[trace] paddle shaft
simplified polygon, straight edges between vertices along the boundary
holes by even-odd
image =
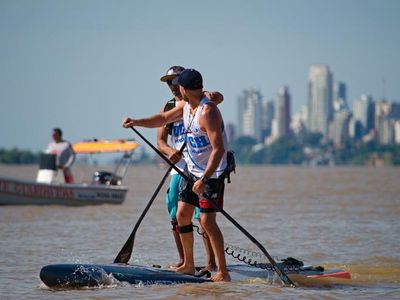
[[[220,212],[232,223],[247,237],[260,249],[274,267],[278,275],[285,284],[290,286],[295,287],[295,285],[292,281],[279,267],[275,261],[270,255],[260,242],[256,239],[222,208],[219,208],[213,199],[208,199],[207,199],[213,206],[216,209]],[[193,180],[190,178],[183,172],[173,164],[155,147],[138,131],[132,126],[130,128],[140,137],[165,161],[186,180],[193,183]]]
[[[133,230],[130,235],[128,239],[118,254],[113,263],[123,263],[127,264],[129,262],[133,249],[135,236],[138,229],[141,223],[151,206],[165,182],[169,175],[171,171],[175,165],[173,164],[167,159],[170,166],[159,184],[156,189],[141,215],[135,225]],[[181,155],[186,145],[186,142],[180,148],[179,152]]]

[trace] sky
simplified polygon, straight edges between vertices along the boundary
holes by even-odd
[[[347,83],[349,103],[365,92],[377,99],[384,97],[392,101],[400,101],[400,1],[394,0],[283,0],[279,1],[255,0],[184,1],[180,0],[159,1],[95,0],[0,0],[0,148],[15,148],[42,151],[51,140],[52,127],[61,127],[67,140],[74,142],[91,138],[136,138],[133,131],[120,127],[125,116],[140,118],[156,114],[171,97],[168,87],[158,80],[172,64],[198,69],[203,74],[205,90],[220,90],[225,99],[220,108],[226,122],[237,122],[237,99],[244,89],[257,88],[266,99],[275,97],[280,87],[288,85],[292,98],[292,114],[307,103],[308,72],[311,64],[328,64],[336,80]],[[154,144],[156,129],[139,129]]]

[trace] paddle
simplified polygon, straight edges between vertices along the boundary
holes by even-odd
[[[259,248],[268,259],[273,267],[274,267],[276,272],[280,278],[284,283],[284,284],[292,287],[296,287],[296,286],[283,270],[281,270],[275,261],[270,255],[260,242],[257,240],[222,208],[219,208],[213,199],[207,199],[214,207],[216,209],[220,212],[233,224],[248,238]],[[194,182],[183,172],[170,162],[168,158],[166,157],[156,148],[138,131],[132,126],[130,128],[142,139],[165,161],[184,178],[190,182]]]
[[[145,208],[134,227],[134,228],[126,242],[118,254],[113,263],[123,263],[127,264],[129,262],[133,249],[134,245],[134,241],[136,233],[141,223],[148,211],[160,191],[173,167],[177,169],[167,158],[168,163],[170,166],[166,172],[160,183],[157,187],[151,198]],[[179,151],[181,155],[186,145],[185,142],[181,147]]]

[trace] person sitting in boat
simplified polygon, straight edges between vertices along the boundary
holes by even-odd
[[[62,130],[59,128],[54,128],[52,135],[53,141],[47,146],[46,153],[56,155],[57,167],[63,171],[64,178],[66,183],[73,183],[73,178],[72,173],[70,169],[75,160],[75,153],[70,142],[62,139]]]

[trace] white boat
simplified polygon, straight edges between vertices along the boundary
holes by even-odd
[[[74,151],[78,154],[81,153],[91,154],[96,153],[110,153],[123,152],[123,155],[114,172],[102,171],[94,172],[92,184],[80,183],[70,184],[55,182],[57,171],[55,165],[55,156],[51,154],[42,154],[40,167],[36,181],[24,180],[0,177],[0,205],[79,205],[120,204],[124,201],[128,191],[127,187],[122,185],[122,180],[131,161],[132,154],[138,146],[136,142],[129,140],[92,140],[73,144]]]

